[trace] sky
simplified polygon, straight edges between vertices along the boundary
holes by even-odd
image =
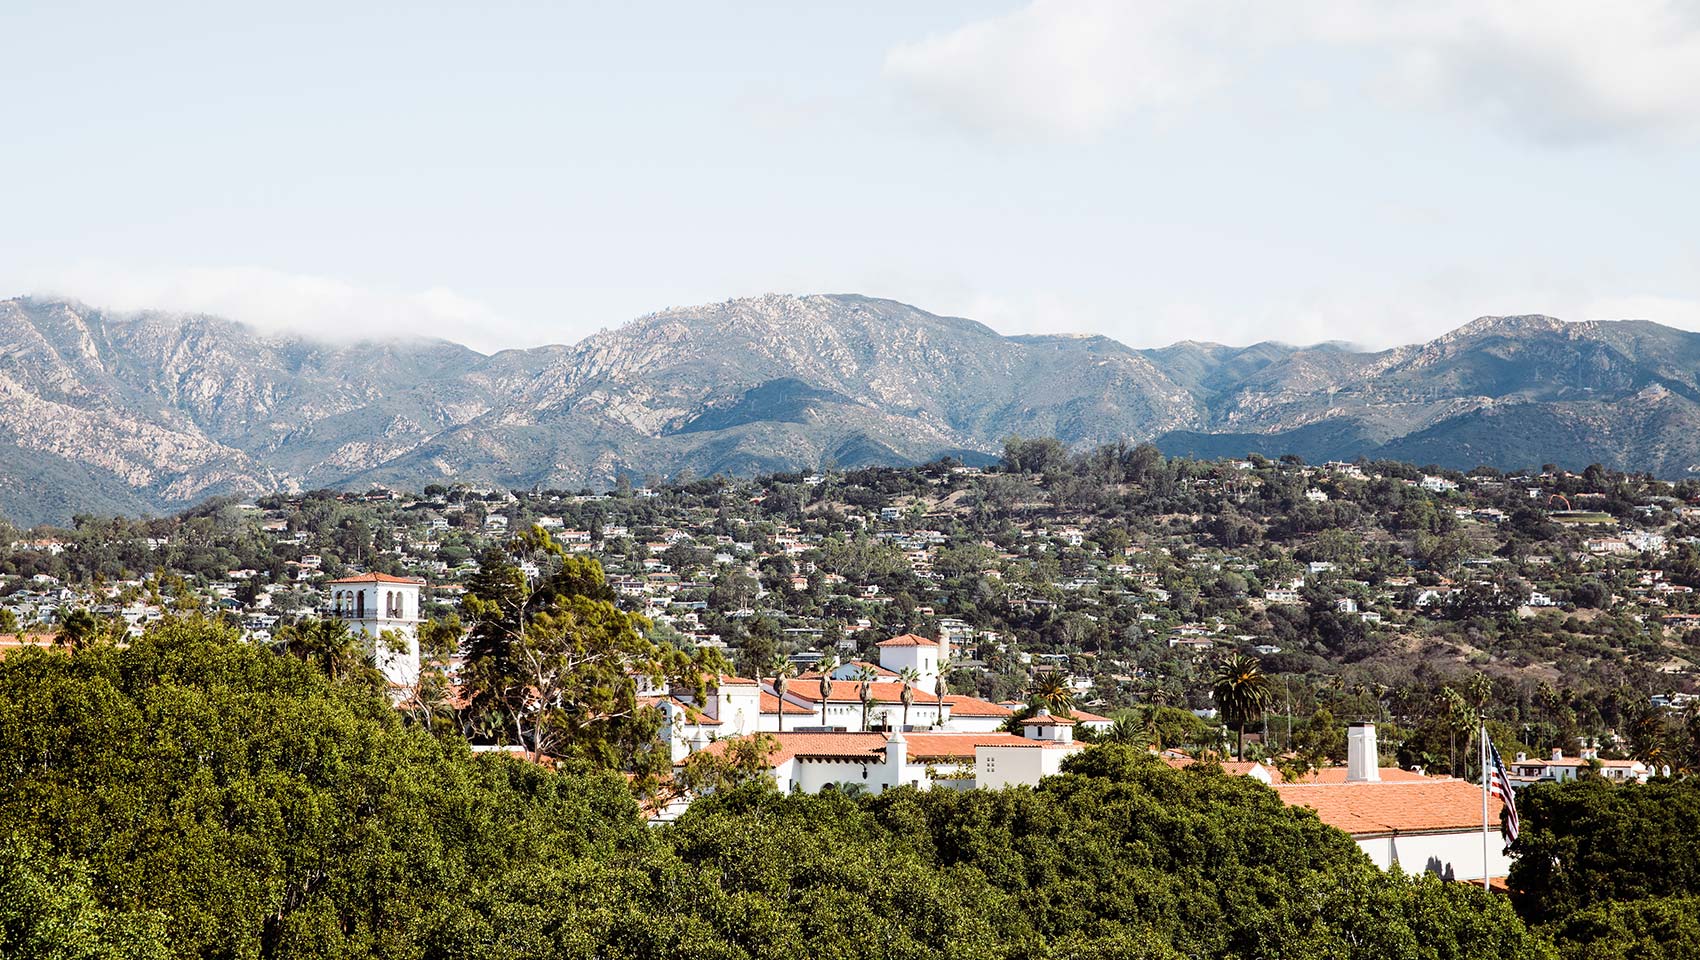
[[[17,0],[0,6],[8,75],[0,96],[0,295],[66,295],[106,308],[199,311],[322,338],[431,334],[485,350],[571,341],[655,310],[766,293],[865,293],[982,321],[1005,333],[1099,332],[1139,347],[1192,339],[1228,342],[1342,340],[1373,348],[1429,338],[1484,314],[1541,313],[1572,319],[1643,318],[1700,331],[1700,4],[1645,2],[1144,2],[1133,0],[662,3],[105,3]]]

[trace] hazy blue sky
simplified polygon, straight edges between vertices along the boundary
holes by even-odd
[[[1155,3],[1042,0],[1034,3],[324,4],[15,3],[0,4],[7,78],[0,92],[0,294],[65,293],[108,307],[198,309],[319,333],[419,331],[489,347],[567,341],[659,308],[769,292],[862,292],[983,320],[1006,332],[1092,330],[1145,346],[1179,339],[1407,342],[1485,313],[1545,312],[1571,319],[1638,316],[1700,330],[1700,5],[1689,3]]]

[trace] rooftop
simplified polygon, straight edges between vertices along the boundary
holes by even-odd
[[[1482,829],[1482,788],[1462,779],[1425,779],[1360,783],[1281,784],[1275,787],[1285,804],[1313,809],[1323,822],[1358,837],[1380,835]],[[1490,798],[1489,816],[1496,825],[1502,803],[1496,798]]]
[[[887,647],[908,647],[937,646],[938,641],[912,634],[904,634],[881,642],[875,645],[882,648]]]
[[[370,572],[336,579],[327,582],[334,584],[385,583],[392,584],[423,585],[427,582],[423,578],[407,577],[401,577],[375,572]]]

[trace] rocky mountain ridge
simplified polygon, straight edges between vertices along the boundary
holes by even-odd
[[[1600,463],[1673,477],[1687,475],[1700,458],[1700,336],[1642,321],[1565,322],[1542,316],[1481,318],[1427,343],[1368,353],[1337,343],[1300,347],[1268,342],[1240,348],[1193,341],[1139,351],[1102,336],[1003,336],[982,324],[867,296],[767,296],[658,312],[576,343],[483,355],[442,340],[327,344],[263,333],[221,318],[156,313],[114,314],[65,300],[0,300],[0,512],[17,522],[62,521],[74,512],[145,512],[178,508],[212,495],[383,483],[415,486],[446,479],[482,479],[515,486],[603,487],[620,475],[738,472],[921,461],[943,455],[988,459],[1009,434],[1054,435],[1078,447],[1118,439],[1153,440],[1168,452],[1223,455],[1298,453],[1310,458],[1393,456],[1460,467]]]

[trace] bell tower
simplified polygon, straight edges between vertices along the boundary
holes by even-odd
[[[367,573],[333,580],[327,586],[332,614],[348,624],[351,632],[361,639],[377,666],[392,686],[411,687],[418,681],[420,666],[418,635],[420,592],[426,581],[418,578],[399,577],[378,573]]]

